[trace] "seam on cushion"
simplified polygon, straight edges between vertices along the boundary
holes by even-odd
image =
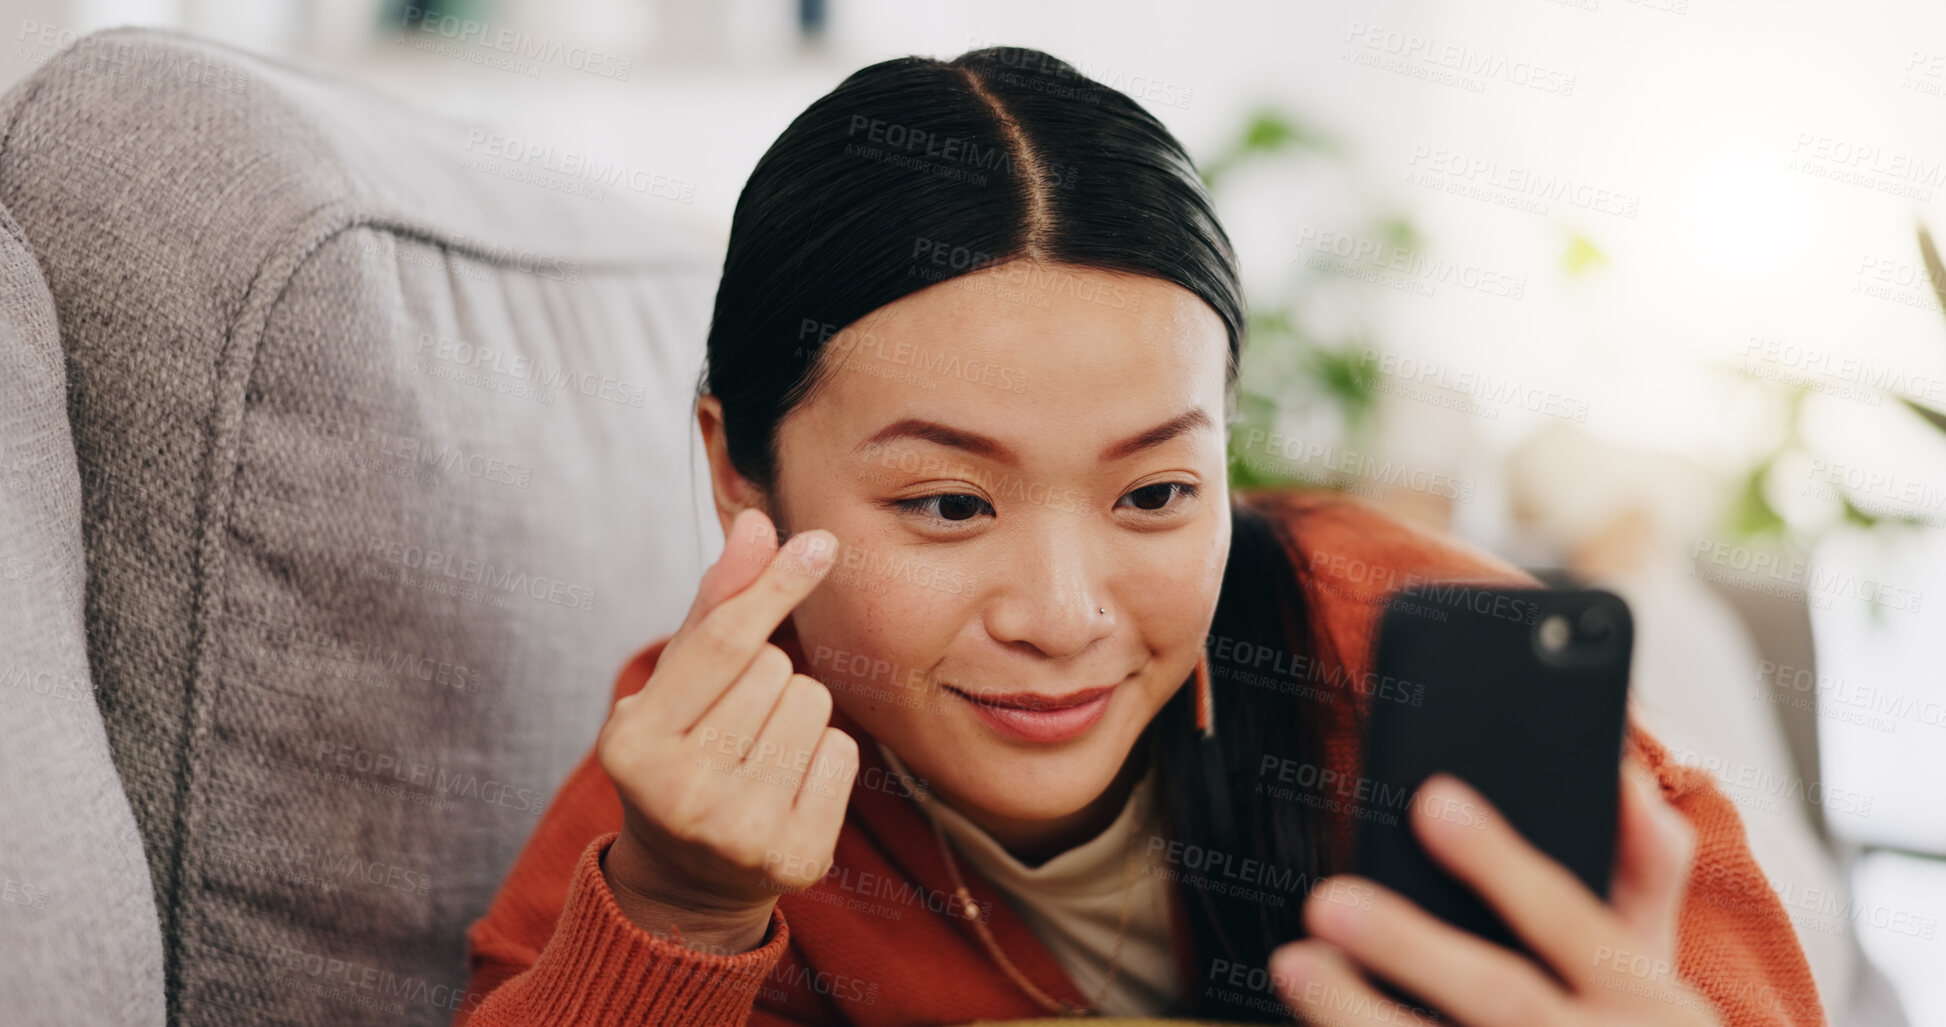
[[[319,245],[355,220],[344,203],[331,203],[311,213],[292,239],[305,240],[292,250],[273,246],[247,289],[220,348],[204,440],[190,622],[188,684],[176,778],[174,850],[168,854],[171,888],[167,920],[177,937],[165,950],[165,979],[169,981],[167,1016],[172,1024],[183,1017],[183,952],[200,934],[199,925],[186,918],[186,895],[200,861],[191,840],[203,820],[205,788],[199,768],[203,741],[211,733],[214,708],[209,668],[212,601],[224,570],[220,558],[223,536],[229,529],[233,512],[243,407],[256,370],[263,331],[293,277]],[[243,347],[249,347],[247,364],[238,369]],[[226,474],[218,464],[227,451],[230,463]]]
[[[213,731],[215,681],[210,678],[210,616],[226,569],[222,563],[223,541],[232,525],[241,466],[241,434],[250,386],[256,379],[267,325],[295,277],[321,248],[344,231],[369,228],[473,254],[490,266],[519,271],[515,264],[470,246],[455,243],[424,227],[356,212],[350,201],[336,201],[313,210],[288,237],[294,247],[272,247],[243,296],[216,360],[217,373],[205,436],[194,587],[191,596],[189,689],[178,765],[175,845],[168,857],[171,886],[168,918],[177,938],[165,947],[165,980],[170,981],[168,1019],[173,1023],[183,1016],[182,952],[199,936],[201,923],[184,917],[190,872],[201,864],[191,844],[203,817],[206,791],[198,769],[201,744]],[[639,274],[664,269],[697,269],[697,260],[645,260],[597,263],[601,270]]]

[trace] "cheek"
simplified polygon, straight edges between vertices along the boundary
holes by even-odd
[[[914,590],[859,568],[847,570],[841,563],[795,611],[798,633],[813,676],[831,688],[836,703],[868,730],[882,737],[897,737],[905,733],[886,730],[893,724],[910,723],[928,714],[937,701],[926,679],[948,646],[944,628],[955,623],[952,610],[926,605],[928,599]]]
[[[1169,545],[1129,554],[1127,566],[1132,568],[1117,591],[1125,609],[1137,614],[1138,628],[1154,649],[1169,650],[1198,645],[1209,624],[1220,592],[1228,553],[1227,532],[1196,533],[1186,532],[1169,540]]]

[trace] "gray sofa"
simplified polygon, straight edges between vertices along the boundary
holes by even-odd
[[[0,98],[0,400],[0,901],[0,986],[10,1023],[443,1024],[465,1002],[464,928],[482,912],[558,783],[595,737],[615,672],[634,650],[675,625],[721,536],[704,508],[706,469],[688,424],[716,273],[706,248],[618,195],[579,195],[466,167],[468,127],[279,63],[165,31],[119,30],[86,37]]]

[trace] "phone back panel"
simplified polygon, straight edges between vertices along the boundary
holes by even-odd
[[[1494,913],[1425,854],[1408,826],[1418,786],[1435,772],[1448,771],[1478,789],[1521,834],[1570,870],[1594,893],[1606,899],[1614,856],[1632,623],[1625,603],[1609,592],[1434,585],[1405,590],[1388,603],[1377,638],[1372,713],[1361,784],[1369,795],[1357,824],[1356,870],[1408,897],[1436,916],[1511,948],[1525,951]],[[1549,650],[1544,634],[1559,642],[1561,617],[1569,618],[1570,645]],[[1432,810],[1448,819],[1482,822],[1477,810]]]

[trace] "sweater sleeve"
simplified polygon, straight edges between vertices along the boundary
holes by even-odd
[[[1827,1022],[1810,969],[1787,912],[1752,855],[1738,812],[1704,769],[1678,764],[1650,734],[1631,722],[1627,748],[1654,773],[1665,797],[1696,829],[1696,845],[1690,877],[1679,913],[1676,971],[1718,1007],[1724,1027],[1817,1027]]]
[[[600,862],[617,833],[609,832],[588,845],[576,867],[558,925],[532,965],[512,975],[491,974],[484,1000],[454,1021],[471,1027],[521,1027],[532,1024],[587,1025],[622,1023],[692,1027],[741,1027],[750,1021],[760,988],[788,946],[789,930],[781,909],[773,909],[764,944],[747,952],[722,956],[699,952],[641,929],[620,910],[603,876]],[[768,1014],[761,1023],[782,1025],[791,1022]],[[481,970],[475,969],[476,990],[481,982]]]

